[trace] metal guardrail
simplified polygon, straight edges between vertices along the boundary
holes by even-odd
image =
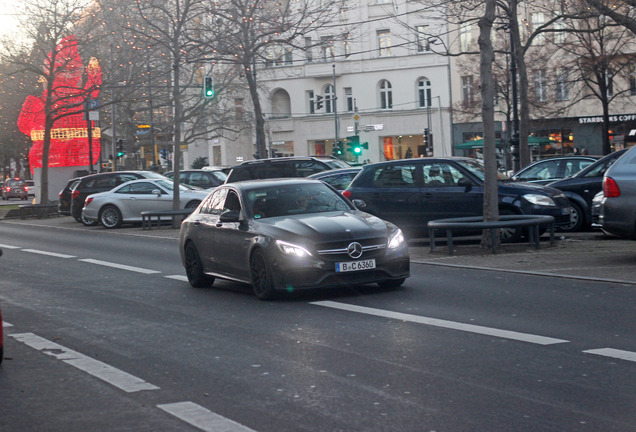
[[[23,204],[18,206],[20,214],[20,219],[25,219],[30,216],[34,216],[40,219],[51,216],[52,215],[59,216],[57,208],[58,208],[58,204]]]
[[[528,227],[529,237],[529,243],[539,250],[540,246],[540,227],[547,226],[550,233],[550,245],[553,246],[555,237],[554,232],[554,217],[545,215],[501,215],[497,221],[484,221],[482,216],[474,217],[452,218],[429,221],[427,225],[429,232],[430,252],[436,251],[435,238],[435,231],[441,229],[445,230],[447,243],[449,251],[449,255],[453,255],[453,231],[475,231],[487,229],[490,230],[492,254],[496,254],[497,237],[497,229],[502,228],[515,228]]]
[[[179,216],[183,219],[189,215],[194,211],[194,208],[187,208],[185,209],[174,210],[154,211],[145,211],[141,212],[142,220],[142,229],[147,230],[152,229],[153,224],[152,222],[154,217],[156,217],[157,227],[160,228],[161,226],[161,217],[170,217],[173,222],[175,217]]]

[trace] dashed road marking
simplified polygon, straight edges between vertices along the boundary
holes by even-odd
[[[13,325],[5,321],[2,321],[2,327],[7,327],[5,328],[12,327],[13,327]]]
[[[23,249],[21,250],[25,252],[56,257],[69,259],[70,258],[76,258],[76,256],[52,252],[33,249]]]
[[[474,325],[408,314],[377,309],[330,301],[311,302],[311,304],[353,312],[395,319],[438,327],[486,335],[543,345],[548,345],[570,342],[566,340],[506,330]]]
[[[20,249],[20,247],[18,246],[4,244],[0,244],[0,248],[11,249]]]
[[[255,432],[255,431],[234,421],[221,416],[199,405],[192,402],[178,402],[173,403],[157,405],[157,407],[174,416],[206,432]]]
[[[181,281],[187,282],[188,281],[187,276],[183,275],[166,275],[165,278]]]
[[[610,348],[603,348],[599,349],[594,349],[582,351],[585,353],[593,354],[602,356],[615,358],[629,361],[636,362],[636,352],[621,350]]]
[[[100,260],[92,259],[79,259],[79,261],[108,267],[121,269],[140,273],[147,274],[152,274],[161,273],[160,271],[131,266],[104,261]]]
[[[158,390],[158,387],[132,375],[101,362],[31,333],[23,333],[21,334],[11,334],[10,336],[23,343],[35,349],[60,360],[110,384],[126,392],[130,393],[145,390]]]

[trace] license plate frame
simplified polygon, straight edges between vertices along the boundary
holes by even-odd
[[[337,262],[335,265],[335,271],[338,273],[357,271],[372,270],[376,268],[376,262],[374,257],[370,259],[353,261],[341,262]]]

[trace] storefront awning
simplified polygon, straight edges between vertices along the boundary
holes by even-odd
[[[483,138],[478,139],[462,143],[455,145],[455,149],[468,149],[483,148]],[[545,137],[541,137],[529,136],[528,139],[528,146],[548,145],[554,143],[549,138]],[[501,144],[500,140],[496,140],[496,146],[501,148]]]

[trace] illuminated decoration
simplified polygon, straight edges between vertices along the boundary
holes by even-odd
[[[45,73],[54,76],[53,89],[51,93],[51,112],[55,112],[56,119],[52,127],[48,161],[48,167],[85,166],[98,163],[101,147],[100,142],[101,132],[99,128],[92,128],[92,161],[89,161],[88,121],[85,119],[84,104],[87,100],[96,100],[102,80],[101,68],[96,58],[90,58],[88,66],[84,69],[77,47],[77,40],[71,35],[61,40],[54,52],[50,52],[44,67]],[[45,102],[47,95],[46,88],[40,97],[29,95],[23,105],[18,121],[18,129],[32,138],[32,146],[29,152],[29,163],[31,170],[42,167],[42,161],[45,119]],[[86,73],[86,81],[83,85],[84,73]]]

